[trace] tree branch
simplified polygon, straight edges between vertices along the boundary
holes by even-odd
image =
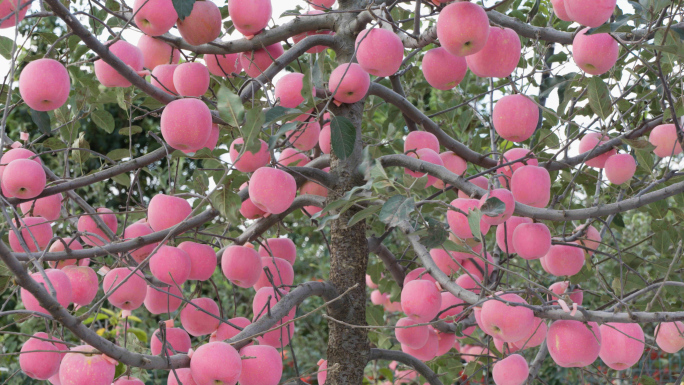
[[[424,377],[425,377],[429,384],[434,385],[443,385],[438,375],[431,370],[427,365],[413,356],[405,353],[401,351],[372,348],[370,352],[370,360],[378,360],[397,361],[412,367]]]

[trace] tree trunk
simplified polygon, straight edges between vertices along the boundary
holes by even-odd
[[[350,209],[331,224],[331,260],[330,281],[340,294],[357,285],[346,297],[347,305],[342,313],[328,309],[330,316],[351,325],[366,325],[366,301],[365,276],[369,254],[365,221],[361,221],[353,226],[346,226],[349,220],[359,209]],[[330,320],[329,325],[329,337],[327,354],[328,362],[327,385],[360,385],[363,380],[364,370],[370,356],[370,348],[366,329],[350,327]],[[338,174],[338,182],[335,188],[329,192],[328,203],[339,199],[349,190],[364,183],[363,176],[358,173],[357,169],[362,157],[362,117],[365,100],[352,105],[344,104],[338,107],[331,105],[331,110],[335,116],[342,116],[350,119],[356,128],[356,141],[353,155],[343,161],[332,152],[331,157],[331,172]],[[355,35],[343,36],[338,35],[342,40],[341,48],[336,52],[338,64],[351,61],[354,50]],[[341,0],[340,8],[352,7],[355,0]],[[338,25],[347,21],[348,15],[341,13]]]

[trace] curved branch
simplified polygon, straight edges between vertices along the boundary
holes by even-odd
[[[95,173],[91,174],[54,185],[43,190],[43,192],[35,198],[25,200],[17,198],[8,198],[7,201],[13,205],[64,192],[82,187],[91,185],[91,184],[109,179],[117,175],[135,170],[144,167],[165,157],[167,153],[166,149],[162,147],[150,153]]]
[[[632,210],[673,196],[684,192],[684,180],[650,193],[613,203],[583,209],[565,210],[557,210],[542,208],[537,208],[518,203],[516,203],[515,215],[541,220],[564,221],[583,220],[605,216]],[[404,167],[417,172],[423,172],[442,180],[471,196],[480,197],[487,191],[467,181],[461,177],[440,166],[404,155],[386,155],[378,159],[383,166],[395,166]]]
[[[376,237],[372,237],[368,239],[368,247],[370,252],[376,254],[382,261],[400,288],[402,288],[405,276],[404,270],[390,250],[382,244],[382,240]]]
[[[293,290],[287,294],[271,308],[270,313],[266,313],[256,321],[246,327],[239,333],[226,341],[238,349],[248,344],[253,336],[266,332],[273,327],[291,311],[295,307],[302,303],[305,299],[315,295],[321,297],[326,301],[331,301],[339,296],[336,289],[329,282],[308,282],[298,286]],[[341,307],[345,306],[343,301],[335,301],[328,306]]]
[[[574,33],[561,31],[548,27],[537,27],[521,21],[514,17],[508,16],[493,10],[487,12],[488,17],[493,24],[512,29],[517,32],[519,36],[567,45],[572,44],[574,37]],[[422,48],[436,41],[437,40],[436,27],[433,26],[425,31],[420,35],[418,40],[408,36],[403,36],[404,46],[408,48]],[[614,34],[622,41],[638,41],[645,38],[649,39],[655,35],[655,30],[648,30],[640,29],[634,31]],[[684,27],[684,23],[675,24],[679,27]]]
[[[267,84],[282,70],[312,47],[320,45],[336,48],[338,43],[335,36],[327,35],[313,35],[305,38],[288,50],[278,58],[260,75],[255,79],[251,80],[240,95],[242,101],[246,102],[261,88],[262,84]]]
[[[130,251],[152,243],[159,242],[166,238],[173,229],[172,237],[181,234],[186,231],[199,226],[209,221],[218,216],[218,212],[214,209],[209,209],[183,222],[176,228],[164,230],[123,242],[109,244],[104,246],[87,249],[57,252],[15,253],[14,256],[21,261],[28,261],[41,258],[46,261],[58,261],[68,259],[77,259],[92,258]]]
[[[443,385],[437,374],[432,371],[427,365],[413,356],[400,351],[373,348],[370,352],[370,360],[381,360],[396,361],[412,367],[419,373],[432,385]]]

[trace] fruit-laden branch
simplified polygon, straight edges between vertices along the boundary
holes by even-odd
[[[537,39],[560,44],[568,45],[573,43],[574,34],[570,32],[564,32],[548,27],[537,27],[521,21],[514,17],[508,16],[493,10],[487,12],[489,18],[492,23],[503,27],[509,28],[517,32],[520,36],[532,39]],[[436,27],[434,26],[421,33],[418,39],[404,35],[402,39],[405,47],[410,48],[421,48],[435,42],[437,39]],[[656,31],[655,29],[648,30],[640,29],[634,31],[614,34],[621,40],[625,42],[647,40],[653,37]],[[680,28],[684,27],[684,23],[679,23],[672,26]]]
[[[156,232],[130,240],[81,250],[71,250],[59,252],[49,252],[45,253],[41,252],[31,253],[14,253],[14,256],[21,261],[27,261],[41,258],[46,261],[57,261],[69,259],[75,259],[94,258],[113,254],[129,252],[129,251],[140,248],[146,245],[162,241],[171,233],[170,237],[172,237],[199,226],[209,221],[218,216],[218,211],[214,209],[209,209],[181,223],[176,227]]]
[[[119,73],[134,85],[161,103],[168,104],[176,98],[149,83],[135,71],[116,56],[103,44],[84,26],[70,12],[59,0],[44,0],[53,11],[55,15],[62,19],[72,31],[76,35],[81,38],[85,45],[98,55],[100,59],[110,65]]]
[[[43,197],[49,196],[87,186],[97,182],[108,180],[117,175],[135,170],[144,167],[165,157],[167,153],[166,149],[163,147],[147,154],[131,160],[92,174],[70,180],[66,182],[60,183],[44,189],[42,193],[35,198],[24,200],[17,198],[7,198],[8,203],[15,205],[23,202],[30,201]]]
[[[190,360],[186,354],[180,354],[169,357],[146,355],[135,353],[117,345],[102,337],[86,326],[77,318],[73,316],[64,308],[47,292],[44,286],[36,282],[28,273],[4,243],[0,243],[0,258],[14,275],[17,283],[33,295],[42,307],[46,309],[55,320],[63,325],[87,344],[92,346],[100,352],[126,365],[150,370],[167,369],[189,367]],[[271,310],[271,314],[264,316],[234,337],[235,340],[248,338],[266,331],[273,326],[293,308],[303,302],[306,298],[316,295],[328,299],[336,298],[337,294],[333,286],[326,282],[309,282],[296,288],[282,298]],[[345,306],[341,303],[333,306]]]
[[[432,385],[443,385],[437,374],[432,371],[427,365],[413,356],[401,351],[372,348],[370,351],[370,360],[379,360],[396,361],[412,367]]]
[[[496,161],[484,155],[477,153],[447,134],[433,121],[404,97],[390,89],[378,83],[371,83],[369,94],[379,97],[396,107],[409,118],[429,132],[437,136],[440,144],[468,162],[487,168],[493,168],[497,166]],[[658,117],[643,124],[639,127],[627,133],[603,143],[595,148],[579,155],[559,161],[552,161],[551,164],[541,163],[540,166],[547,168],[551,171],[563,169],[580,164],[586,161],[597,157],[622,144],[622,139],[634,139],[648,133],[656,126],[662,123],[662,118]]]
[[[539,220],[562,221],[584,220],[592,218],[596,218],[628,211],[674,196],[684,191],[684,182],[679,182],[653,192],[614,203],[596,206],[583,209],[563,210],[557,210],[531,207],[520,203],[516,203],[515,215],[522,216]],[[487,191],[467,181],[461,177],[440,166],[404,155],[386,155],[378,159],[383,166],[395,166],[408,168],[413,171],[426,173],[439,179],[471,196],[481,198]]]
[[[372,237],[368,239],[368,247],[370,252],[376,254],[383,262],[385,266],[392,276],[400,288],[402,288],[405,276],[404,270],[390,250],[382,244],[382,240],[376,237]]]
[[[333,29],[336,21],[336,14],[332,13],[326,13],[319,15],[302,15],[289,22],[271,29],[267,29],[255,36],[250,40],[244,38],[227,42],[221,41],[216,41],[198,46],[194,46],[189,44],[180,37],[171,35],[169,33],[156,37],[180,49],[194,52],[200,54],[229,54],[234,53],[247,52],[260,49],[266,46],[282,42],[289,38],[299,34],[321,30],[329,30]],[[132,14],[126,12],[125,17],[128,19],[132,18]]]
[[[498,298],[493,300],[498,300],[512,306],[523,306],[532,310],[537,317],[554,320],[574,320],[584,322],[591,322],[604,323],[608,322],[627,323],[650,323],[680,321],[684,320],[684,311],[678,312],[625,312],[621,313],[602,311],[591,311],[579,306],[578,311],[574,314],[566,312],[556,305],[552,306],[539,306],[522,304],[510,302]],[[481,303],[478,295],[463,288],[450,279],[446,274],[439,269],[427,250],[420,242],[420,238],[408,222],[404,221],[398,226],[407,236],[415,253],[428,273],[446,290],[471,305]]]
[[[248,80],[248,83],[240,94],[241,99],[243,103],[247,102],[264,84],[268,84],[278,73],[306,52],[310,48],[320,45],[330,47],[336,50],[338,42],[335,36],[327,35],[313,35],[305,38],[288,50],[278,58],[260,75],[254,79]]]
[[[265,332],[272,328],[294,308],[300,304],[307,298],[314,296],[322,297],[326,301],[331,301],[339,296],[334,286],[327,282],[312,282],[300,284],[293,290],[281,298],[275,306],[270,309],[270,313],[266,313],[256,321],[246,327],[239,333],[230,339],[225,341],[231,344],[237,349],[247,345],[252,337]],[[328,305],[336,308],[343,309],[348,306],[345,303],[345,298],[340,298],[336,301],[333,301]]]

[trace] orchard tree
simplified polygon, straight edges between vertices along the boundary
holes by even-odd
[[[115,0],[78,2],[0,0],[0,27],[11,33],[0,38],[0,53],[8,63],[0,95],[4,104],[0,123],[2,232],[0,243],[0,381],[15,384],[48,381],[56,385],[195,384],[199,385],[356,384],[467,384],[656,383],[661,377],[647,370],[659,356],[665,361],[684,347],[683,268],[684,175],[679,171],[682,161],[684,14],[680,0],[486,0],[478,1],[288,0],[285,14],[275,14],[270,0],[137,0],[131,4]],[[679,385],[684,371],[667,375]]]

